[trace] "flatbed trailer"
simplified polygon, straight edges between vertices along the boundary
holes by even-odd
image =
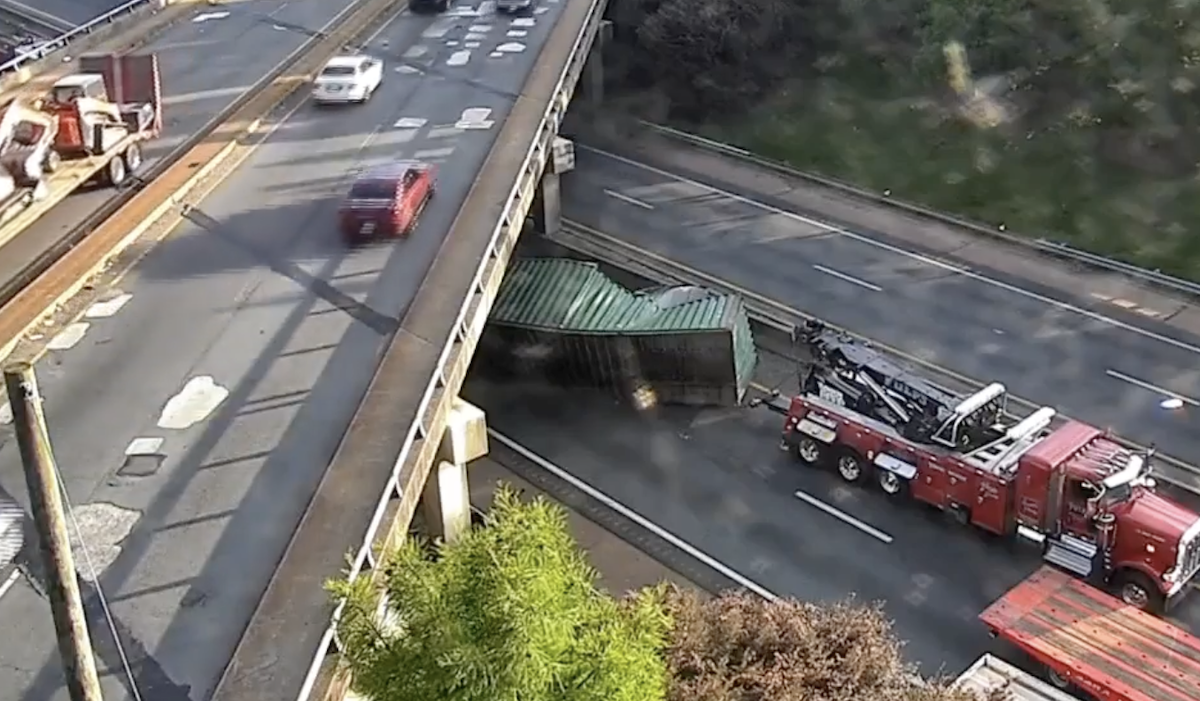
[[[1012,701],[1077,701],[1077,699],[1013,665],[990,654],[985,654],[955,680],[953,688],[972,691],[982,700],[988,699],[990,694],[1001,691],[1006,692],[1006,698]]]
[[[52,172],[46,173],[40,186],[20,186],[0,202],[0,247],[7,243],[84,185],[95,182],[118,187],[142,164],[141,143],[159,135],[162,126],[161,103],[161,85],[157,56],[150,54],[119,56],[80,56],[81,72],[103,75],[114,102],[121,104],[126,99],[140,101],[151,106],[154,115],[146,124],[128,128],[123,135],[114,135],[112,130],[101,140],[105,147],[102,152],[58,160]]]
[[[979,617],[995,635],[1020,649],[1044,668],[1048,682],[1061,689],[1077,689],[1101,701],[1197,701],[1200,697],[1200,640],[1170,623],[1127,604],[1054,568],[1044,567],[989,606]]]

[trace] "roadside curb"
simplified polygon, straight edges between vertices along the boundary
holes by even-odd
[[[261,129],[276,108],[297,90],[324,61],[394,8],[392,0],[361,0],[347,7],[342,18],[312,44],[300,49],[271,81],[185,153],[18,294],[0,312],[0,357],[13,356],[23,338],[51,315],[71,318],[84,310],[68,304],[82,290],[100,291],[92,280],[104,272],[109,283],[118,279],[180,222],[190,208],[210,192],[266,138],[281,119],[266,129]],[[138,242],[139,255],[122,259],[117,270],[109,265]],[[241,149],[241,158],[228,163],[230,156]],[[289,115],[305,103],[301,102],[288,110]],[[35,357],[40,351],[27,352]]]

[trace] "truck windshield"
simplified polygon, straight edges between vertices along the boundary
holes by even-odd
[[[1127,501],[1131,498],[1133,491],[1133,484],[1127,483],[1105,489],[1099,500],[1105,506],[1113,506]]]

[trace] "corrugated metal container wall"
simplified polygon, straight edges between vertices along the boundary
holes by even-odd
[[[742,401],[758,360],[742,300],[695,287],[663,288],[632,293],[606,277],[595,264],[565,259],[525,259],[513,263],[500,291],[481,344],[478,365],[494,372],[527,376],[536,374],[563,386],[609,387],[622,396],[651,389],[657,402],[696,405],[732,405]]]

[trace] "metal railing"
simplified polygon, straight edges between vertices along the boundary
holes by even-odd
[[[35,48],[26,53],[0,65],[0,75],[16,71],[26,65],[38,61],[55,52],[67,47],[69,43],[78,38],[89,34],[143,7],[154,4],[162,4],[162,0],[132,0],[90,21],[52,39],[37,44]]]
[[[383,529],[393,494],[404,493],[406,485],[400,483],[402,469],[419,439],[440,435],[430,424],[429,417],[437,414],[435,402],[450,401],[458,391],[445,392],[444,378],[453,374],[450,369],[453,363],[470,362],[470,352],[458,353],[456,347],[478,339],[492,302],[486,291],[498,287],[504,265],[495,265],[496,259],[505,260],[508,255],[497,255],[501,251],[511,251],[522,229],[543,169],[552,152],[553,143],[598,29],[608,0],[592,0],[592,4],[580,32],[567,57],[555,88],[541,117],[541,123],[511,187],[501,216],[493,229],[487,253],[480,262],[469,291],[464,298],[451,332],[442,343],[443,347],[416,411],[417,420],[412,423],[395,463],[388,487],[381,493],[365,536],[348,564],[347,576],[353,579],[375,566],[372,549]],[[324,660],[331,645],[336,645],[336,626],[343,609],[340,605],[335,611],[304,681],[298,701],[306,701],[312,697]],[[483,301],[477,299],[483,291]]]
[[[1200,284],[1174,276],[1075,248],[1065,243],[1043,238],[1021,236],[1006,232],[1001,225],[991,226],[957,217],[826,177],[795,169],[783,163],[754,154],[747,150],[667,126],[641,121],[643,127],[658,134],[694,147],[737,159],[777,173],[879,204],[902,210],[921,217],[931,219],[1001,241],[1006,244],[1032,250],[1038,253],[1065,260],[1080,266],[1120,274],[1134,279],[1138,282],[1174,293],[1200,298]]]

